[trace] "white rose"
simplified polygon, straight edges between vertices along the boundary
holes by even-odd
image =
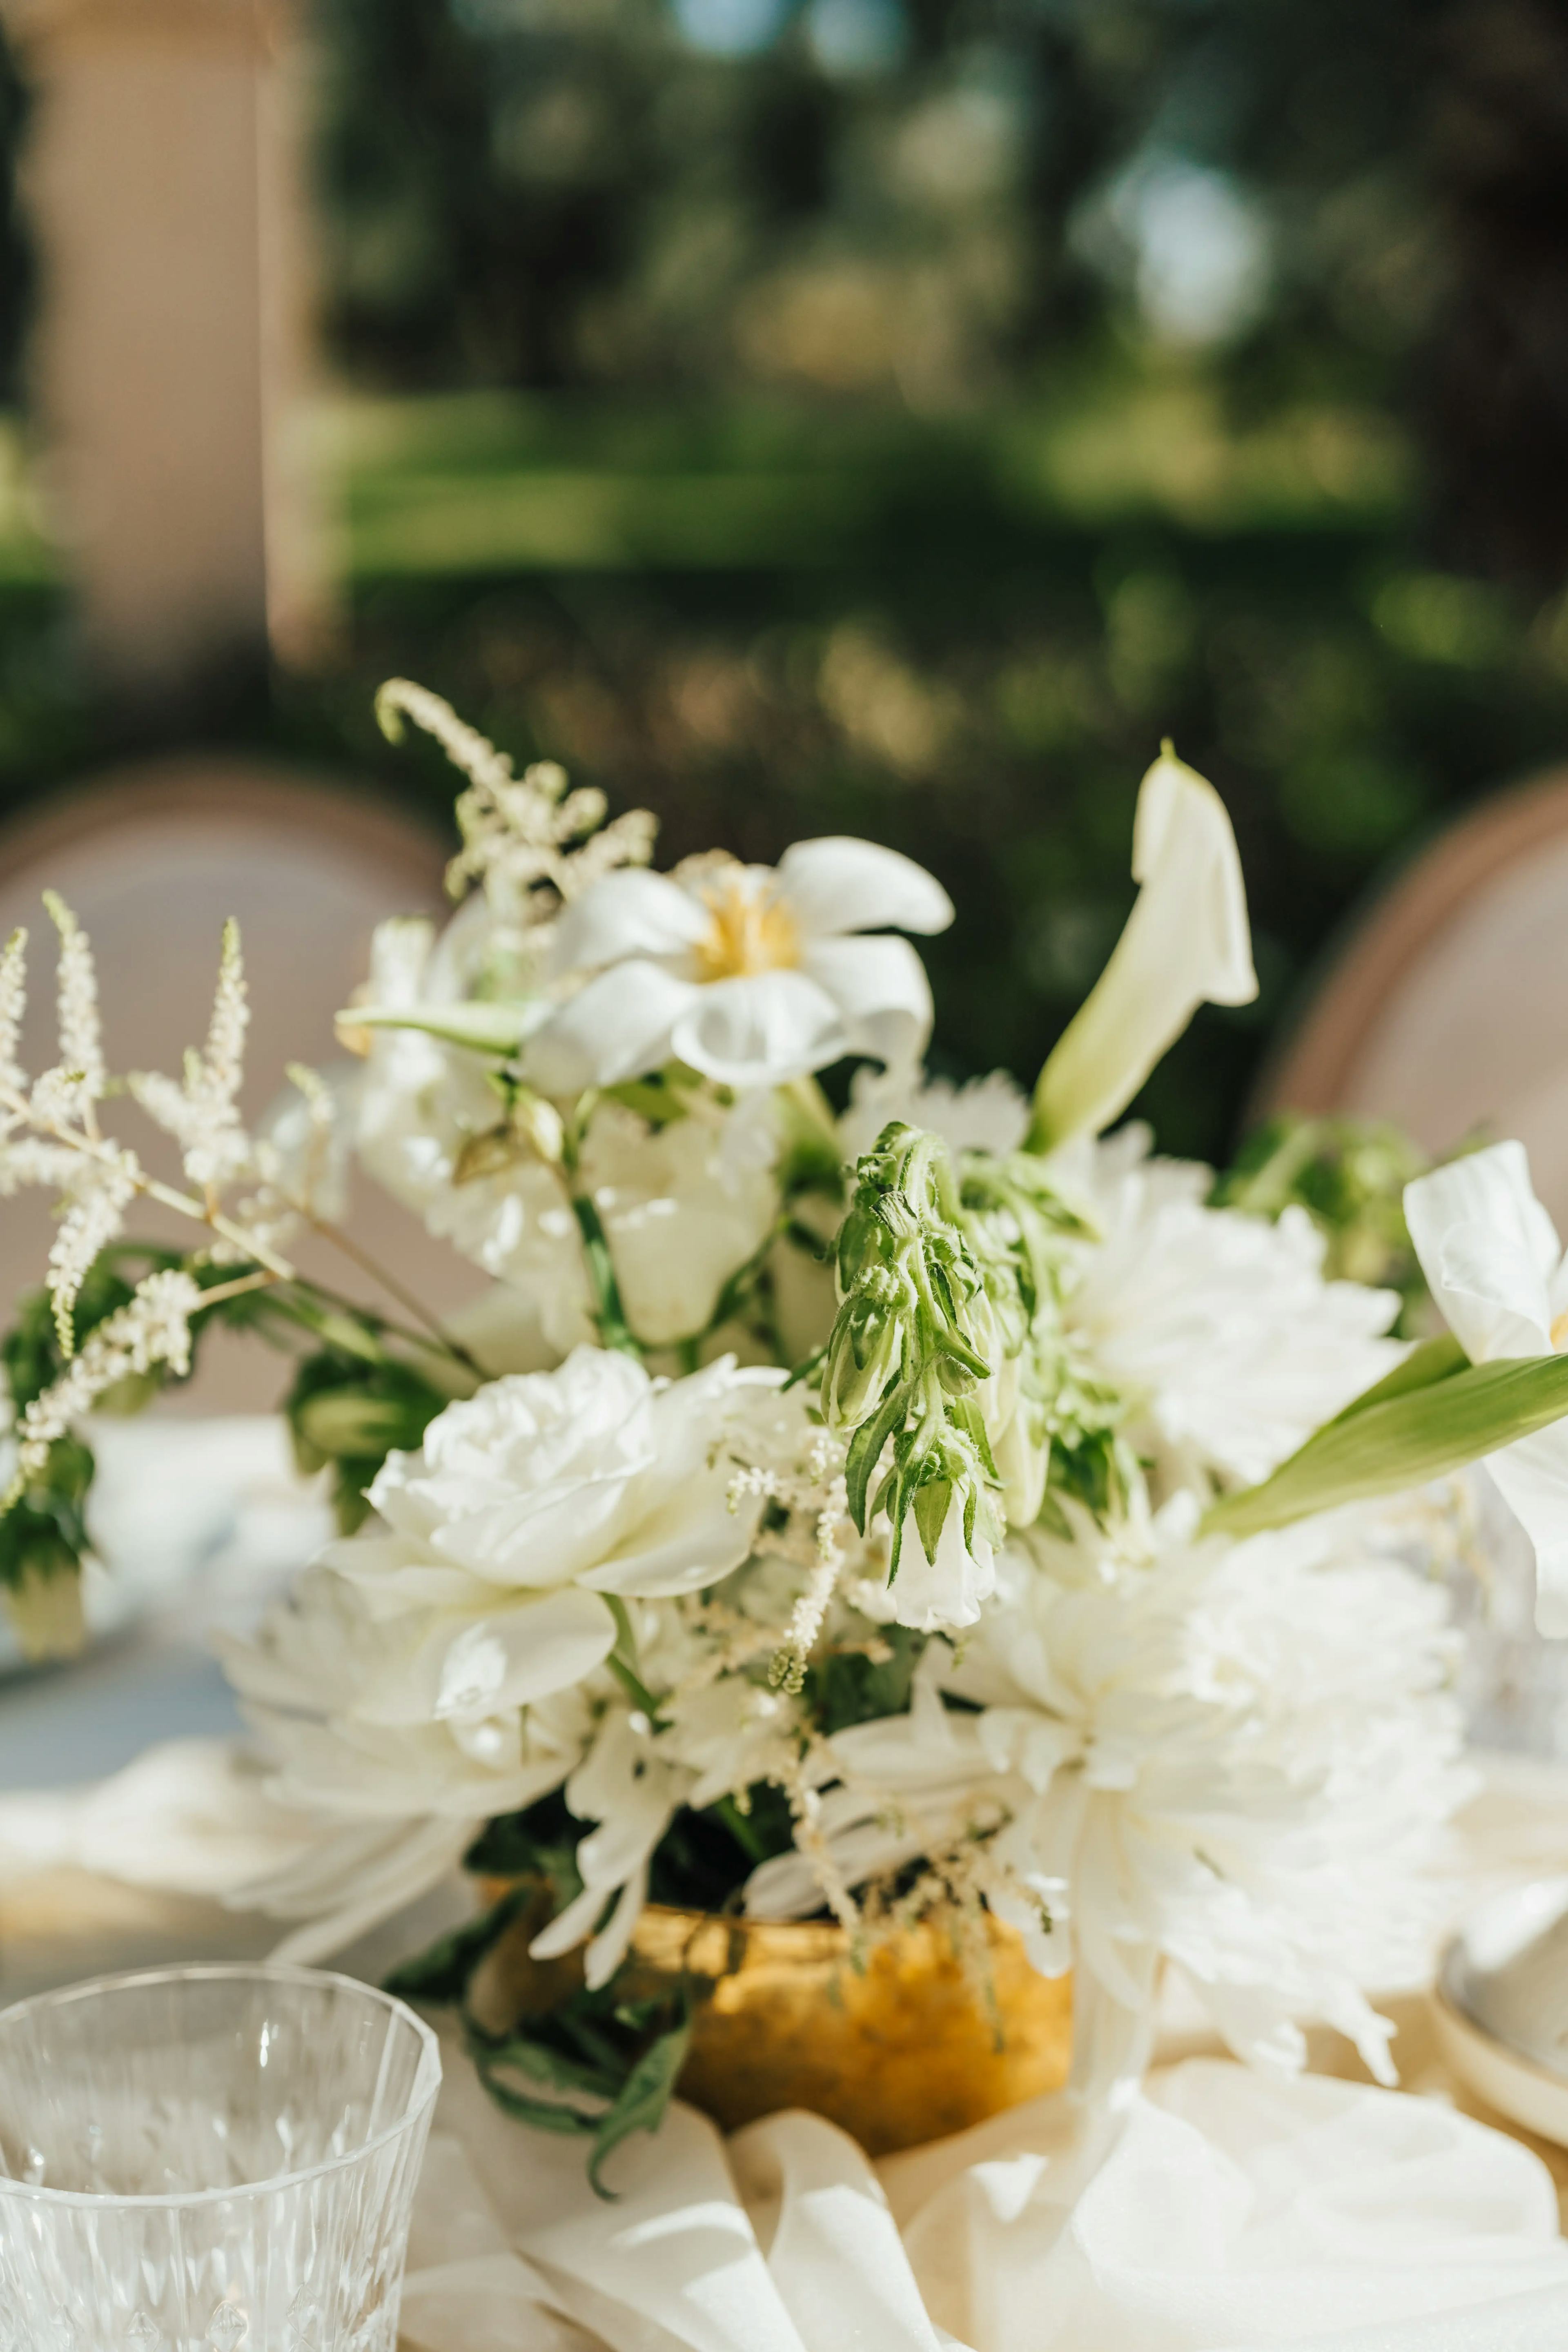
[[[738,1373],[728,1358],[679,1382],[659,1383],[625,1355],[581,1347],[554,1372],[507,1376],[448,1408],[430,1424],[421,1454],[392,1455],[369,1492],[383,1526],[329,1548],[324,1559],[383,1616],[418,1612],[420,1635],[391,1661],[359,1703],[379,1723],[491,1717],[581,1681],[615,1646],[617,1621],[605,1595],[651,1599],[698,1590],[727,1576],[749,1553],[761,1505],[754,1497],[731,1507],[726,1429],[757,1392],[758,1376]]]

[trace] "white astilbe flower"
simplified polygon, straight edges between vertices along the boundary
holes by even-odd
[[[69,1191],[48,1256],[46,1280],[62,1353],[69,1357],[74,1351],[74,1307],[83,1282],[99,1253],[121,1233],[125,1210],[139,1190],[141,1172],[133,1153],[110,1150],[100,1159],[73,1160],[63,1172]]]
[[[81,1168],[81,1155],[68,1145],[36,1134],[7,1132],[5,1120],[0,1119],[0,1198],[7,1198],[34,1186],[68,1192]]]
[[[1097,1372],[1135,1404],[1131,1433],[1154,1453],[1166,1483],[1217,1475],[1247,1484],[1264,1477],[1349,1401],[1394,1368],[1405,1349],[1384,1335],[1399,1307],[1394,1294],[1322,1277],[1325,1241],[1304,1210],[1289,1207],[1278,1223],[1205,1205],[1213,1174],[1199,1165],[1148,1156],[1149,1130],[1131,1125],[1104,1143],[1082,1142],[1057,1153],[1051,1166],[1065,1196],[1098,1237],[1074,1246],[1065,1289],[1064,1323]]]
[[[1428,1867],[1445,1819],[1466,1792],[1459,1711],[1448,1689],[1455,1655],[1442,1592],[1380,1552],[1375,1520],[1342,1515],[1234,1546],[1163,1538],[1150,1562],[1123,1561],[1090,1544],[1010,1548],[1000,1564],[998,1597],[954,1662],[933,1643],[922,1702],[910,1714],[853,1727],[831,1741],[842,1781],[824,1801],[839,1865],[863,1878],[980,1831],[1019,1894],[991,1898],[1048,1971],[1070,1964],[1111,2010],[1146,2013],[1158,1956],[1179,1962],[1238,2055],[1283,2069],[1303,2063],[1300,2020],[1321,2019],[1347,2032],[1379,2077],[1388,2080],[1387,2029],[1364,1996],[1419,1980],[1436,1916]],[[818,1900],[804,1861],[788,1856],[752,1875],[747,1908],[775,1917],[811,1909]]]
[[[383,685],[376,698],[377,719],[391,740],[396,740],[405,717],[432,736],[468,782],[454,810],[464,847],[448,864],[446,887],[455,898],[479,881],[498,910],[514,920],[543,923],[560,902],[569,900],[601,876],[620,867],[647,864],[658,822],[648,811],[629,811],[606,826],[605,795],[595,787],[569,791],[566,772],[552,761],[531,763],[519,779],[510,758],[458,717],[445,699],[411,681],[396,678]]]
[[[26,956],[27,932],[19,926],[12,934],[0,958],[0,1089],[24,1097],[27,1089],[27,1080],[19,1060],[20,1032],[26,1009]]]
[[[0,1199],[36,1185],[59,1192],[61,1225],[49,1258],[47,1279],[62,1347],[68,1355],[73,1342],[72,1309],[92,1258],[119,1235],[131,1200],[144,1194],[209,1230],[215,1257],[254,1257],[277,1278],[290,1279],[294,1269],[270,1247],[264,1215],[253,1225],[223,1205],[222,1189],[253,1163],[253,1145],[240,1124],[237,1104],[247,1012],[237,932],[228,925],[205,1047],[187,1055],[183,1083],[146,1073],[125,1082],[153,1117],[180,1144],[186,1176],[198,1190],[182,1192],[145,1168],[134,1151],[100,1132],[96,1106],[111,1088],[100,1034],[96,982],[89,945],[69,909],[52,893],[45,900],[59,936],[58,1061],[30,1083],[18,1062],[17,1046],[25,998],[25,932],[16,932],[0,958]]]
[[[159,1270],[143,1278],[128,1302],[96,1327],[59,1379],[25,1407],[17,1425],[17,1465],[11,1491],[12,1498],[47,1467],[49,1448],[107,1391],[125,1379],[163,1364],[178,1378],[190,1370],[190,1318],[201,1305],[202,1292],[194,1278],[181,1270]]]
[[[250,1140],[248,1173],[256,1179],[256,1191],[237,1201],[232,1214],[249,1242],[276,1251],[288,1243],[304,1220],[318,1226],[342,1223],[349,1209],[348,1171],[359,1071],[352,1066],[327,1076],[303,1064],[288,1065],[289,1087],[262,1118]]]
[[[156,1124],[179,1142],[186,1177],[203,1191],[216,1191],[233,1180],[249,1162],[252,1146],[240,1123],[237,1097],[243,1079],[244,1040],[249,1016],[238,930],[232,919],[224,929],[218,979],[205,1050],[188,1052],[181,1082],[156,1073],[132,1073],[128,1081],[132,1094]]]
[[[71,910],[55,892],[45,892],[43,901],[58,934],[58,1005],[59,1041],[59,1066],[38,1082],[64,1094],[79,1109],[88,1112],[102,1098],[107,1084],[95,969],[89,944]]]

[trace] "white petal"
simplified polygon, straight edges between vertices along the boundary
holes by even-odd
[[[1049,1148],[1080,1133],[1102,1131],[1128,1104],[1202,1002],[1243,1004],[1257,996],[1242,877],[1235,837],[1223,802],[1206,781],[1167,752],[1152,764],[1142,781],[1135,823],[1132,871],[1142,888],[1120,940],[1097,984],[1048,1058],[1036,1088],[1036,1146]]]
[[[1466,1156],[1408,1184],[1403,1202],[1414,1246],[1440,1310],[1473,1362],[1543,1353],[1551,1349],[1550,1286],[1563,1255],[1552,1220],[1534,1196],[1524,1145],[1510,1140]]]
[[[616,1622],[608,1607],[585,1591],[569,1589],[545,1595],[524,1607],[482,1620],[468,1628],[448,1646],[442,1661],[434,1712],[438,1718],[479,1713],[489,1714],[533,1703],[575,1685],[607,1655],[616,1640]]]
[[[675,1056],[718,1081],[742,1088],[779,1084],[825,1066],[848,1050],[846,1028],[835,1000],[816,982],[800,971],[778,970],[689,989],[685,1007],[671,1027],[669,1043]]]
[[[994,1557],[989,1542],[977,1535],[972,1549],[963,1543],[962,1500],[955,1496],[943,1522],[934,1560],[928,1561],[911,1515],[906,1521],[899,1572],[889,1591],[897,1623],[924,1632],[970,1627],[979,1621],[982,1604],[995,1590]]]
[[[932,1003],[929,982],[919,955],[906,940],[889,937],[822,940],[809,946],[802,959],[802,968],[841,1008],[849,1050],[864,1052],[889,1065],[913,1062],[922,1052],[931,1029]]]
[[[575,1684],[603,1660],[614,1644],[616,1626],[608,1606],[590,1593],[568,1588],[478,1619],[459,1620],[448,1612],[434,1619],[418,1645],[356,1696],[353,1706],[360,1720],[387,1725],[425,1723],[454,1717],[489,1715],[531,1703]]]
[[[708,934],[711,919],[708,911],[675,881],[647,871],[631,868],[605,875],[559,915],[551,940],[550,971],[552,978],[576,971],[595,971],[629,958],[682,955]]]
[[[583,1576],[580,1582],[591,1591],[653,1598],[695,1591],[720,1580],[743,1561],[751,1546],[758,1510],[731,1510],[728,1502],[728,1478],[708,1476],[695,1493],[688,1488],[669,1497],[659,1511],[634,1529],[616,1556]]]
[[[623,1887],[609,1919],[587,1947],[584,1960],[584,1982],[589,1990],[597,1990],[608,1982],[623,1961],[647,1899],[648,1868],[645,1863],[633,1873]]]
[[[703,992],[648,961],[633,958],[601,972],[552,1015],[527,1041],[524,1064],[531,1080],[548,1095],[572,1096],[589,1087],[616,1085],[658,1068],[670,1056],[672,1026]]]
[[[955,912],[947,893],[930,873],[901,853],[853,837],[826,837],[795,844],[786,850],[777,868],[779,889],[803,935],[816,937],[888,928],[930,935],[949,927]]]
[[[544,1589],[563,1585],[601,1559],[619,1520],[628,1483],[623,1477],[567,1479],[553,1488],[511,1487],[493,1500],[484,1496],[471,1511],[456,1511],[432,1540],[437,1552],[500,1587]]]
[[[331,1862],[310,1908],[331,1905],[331,1910],[287,1936],[270,1956],[275,1960],[310,1966],[335,1954],[418,1898],[452,1872],[480,1824],[476,1821],[454,1822],[441,1818],[396,1823],[389,1836],[384,1823],[359,1824],[324,1839],[322,1859]],[[289,1916],[307,1906],[273,1898],[268,1888],[247,1889],[247,1906]]]
[[[1568,1637],[1568,1423],[1559,1421],[1488,1458],[1486,1467],[1529,1538],[1536,1556],[1536,1628],[1544,1637]]]

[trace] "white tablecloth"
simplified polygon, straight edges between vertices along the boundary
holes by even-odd
[[[1422,1994],[1402,1999],[1394,2053],[1406,2088],[1391,2095],[1350,2079],[1355,2062],[1331,2036],[1314,2037],[1312,2075],[1282,2084],[1205,2054],[1196,2013],[1169,2001],[1160,2069],[1112,2135],[1090,2140],[1066,2096],[1030,2104],[957,2138],[873,2167],[847,2137],[814,2116],[776,2116],[725,2142],[701,2116],[678,2105],[657,2138],[634,2137],[609,2160],[614,2205],[587,2189],[582,2142],[534,2134],[499,2115],[453,2053],[416,2213],[405,2304],[405,2352],[1252,2352],[1284,2344],[1331,2352],[1568,2352],[1568,2263],[1552,2172],[1568,2183],[1568,2154],[1534,2148],[1470,2116],[1435,2057]],[[297,1832],[256,1812],[257,1781],[221,1743],[174,1743],[95,1789],[0,1796],[0,1970],[16,1987],[203,1948],[223,1916],[196,1894],[238,1884]],[[1568,1868],[1568,1775],[1490,1759],[1485,1790],[1464,1816],[1453,1859],[1453,1907],[1509,1879]],[[268,1929],[252,1918],[227,1931],[259,1951]],[[89,1899],[113,1872],[124,1914]],[[153,1889],[175,1893],[161,1948]],[[385,1940],[356,1964],[374,1974],[391,1958]]]
[[[1029,2104],[951,2141],[872,2165],[843,2133],[807,2115],[775,2116],[725,2141],[704,2118],[678,2105],[658,2138],[628,2141],[605,2169],[620,2198],[607,2207],[586,2188],[580,2145],[521,2131],[492,2108],[458,2055],[449,2065],[416,2216],[404,2307],[406,2352],[1568,2352],[1568,2243],[1560,2233],[1568,2156],[1498,2127],[1442,2069],[1424,1991],[1393,2000],[1401,2092],[1373,2089],[1336,2036],[1312,2036],[1314,2074],[1279,2083],[1205,2053],[1198,2013],[1171,1984],[1160,2067],[1114,2134],[1091,2139],[1066,2095]],[[1501,1883],[1568,1866],[1568,1777],[1558,1769],[1491,1757],[1483,1790],[1463,1816],[1452,1857],[1454,1911]]]
[[[466,2069],[453,2069],[426,2167],[405,2294],[405,2346],[418,2352],[1236,2352],[1286,2344],[1333,2352],[1562,2352],[1568,2340],[1568,2259],[1551,2175],[1526,2147],[1439,2103],[1320,2077],[1277,2084],[1228,2062],[1194,2059],[1155,2074],[1101,2155],[1065,2097],[1036,2102],[950,2142],[871,2167],[848,2137],[815,2116],[787,2114],[752,2126],[726,2144],[702,2116],[678,2105],[657,2139],[630,2142],[607,2168],[622,2194],[608,2207],[587,2189],[576,2146],[521,2132],[490,2106]]]

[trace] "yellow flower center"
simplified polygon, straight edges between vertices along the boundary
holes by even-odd
[[[708,934],[694,949],[700,980],[706,982],[798,966],[800,942],[796,926],[786,908],[764,890],[758,890],[748,877],[719,875],[708,880],[700,892],[711,916]]]
[[[1568,1310],[1564,1310],[1551,1324],[1549,1336],[1553,1350],[1561,1350],[1568,1341]]]

